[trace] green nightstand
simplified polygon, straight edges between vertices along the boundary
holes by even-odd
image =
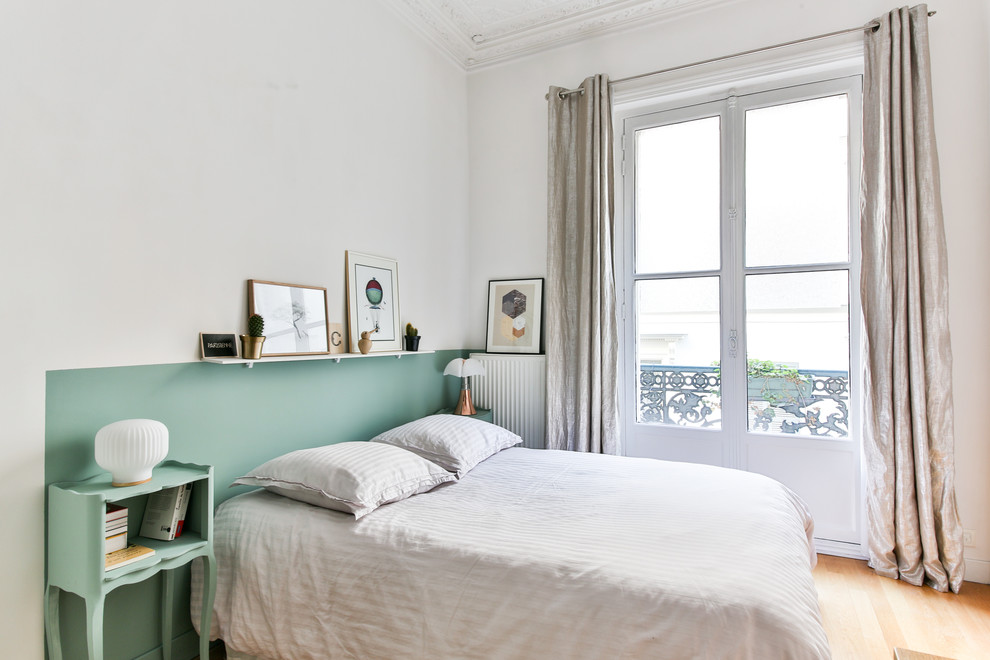
[[[200,658],[209,658],[209,634],[216,581],[216,563],[213,550],[213,467],[166,461],[154,469],[151,481],[130,487],[112,487],[109,473],[78,482],[56,483],[49,486],[48,519],[48,573],[45,620],[50,657],[54,660],[62,659],[59,623],[60,590],[71,591],[85,600],[88,652],[90,660],[103,660],[103,608],[106,595],[117,587],[142,581],[164,571],[162,599],[162,658],[171,658],[173,578],[171,570],[187,563],[197,557],[204,557],[204,577],[200,645]],[[192,495],[182,536],[172,541],[153,540],[138,535],[147,497],[150,493],[188,483],[192,484]],[[120,503],[128,507],[128,541],[155,549],[154,555],[108,571],[104,571],[106,511],[107,502]]]
[[[491,409],[486,409],[476,408],[476,414],[467,416],[473,418],[488,422],[493,424],[493,413]],[[445,408],[437,411],[435,414],[451,414],[454,410],[451,408]]]

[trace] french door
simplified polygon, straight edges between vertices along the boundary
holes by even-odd
[[[766,474],[788,485],[808,503],[816,520],[816,536],[838,554],[858,554],[862,526],[859,415],[858,296],[858,187],[860,143],[860,78],[856,76],[629,116],[622,125],[623,157],[623,436],[626,454],[733,467]]]

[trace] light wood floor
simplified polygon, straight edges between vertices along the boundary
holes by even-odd
[[[830,643],[834,660],[893,660],[895,648],[960,660],[990,660],[990,585],[965,582],[959,594],[944,594],[927,587],[919,588],[899,581],[877,576],[863,561],[820,555],[814,574],[825,630]],[[222,660],[226,657],[221,647],[211,651],[211,660]]]
[[[990,585],[965,582],[959,594],[944,594],[927,587],[922,588],[875,575],[863,561],[820,555],[814,574],[824,625],[832,650],[834,660],[893,660],[895,647],[960,660],[984,660],[990,657]]]

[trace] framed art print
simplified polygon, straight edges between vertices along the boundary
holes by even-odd
[[[260,314],[264,319],[264,334],[266,338],[262,348],[262,357],[273,356],[323,354],[329,353],[329,340],[326,289],[321,287],[254,280],[248,280],[249,314]]]
[[[399,324],[399,312],[397,262],[391,259],[364,254],[352,251],[345,251],[346,283],[348,306],[348,330],[351,352],[359,352],[358,345],[362,332],[369,332],[373,352],[401,350],[402,333]]]
[[[541,349],[543,300],[543,278],[508,280],[493,280],[489,282],[487,335],[486,351],[490,353],[507,353],[540,354]]]
[[[238,353],[235,334],[221,333],[206,333],[200,332],[200,338],[201,358],[209,358],[238,357]]]

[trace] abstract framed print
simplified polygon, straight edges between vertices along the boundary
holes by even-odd
[[[489,285],[487,333],[486,351],[490,353],[508,353],[537,354],[541,353],[543,298],[544,278],[529,278],[509,280],[490,280]]]

